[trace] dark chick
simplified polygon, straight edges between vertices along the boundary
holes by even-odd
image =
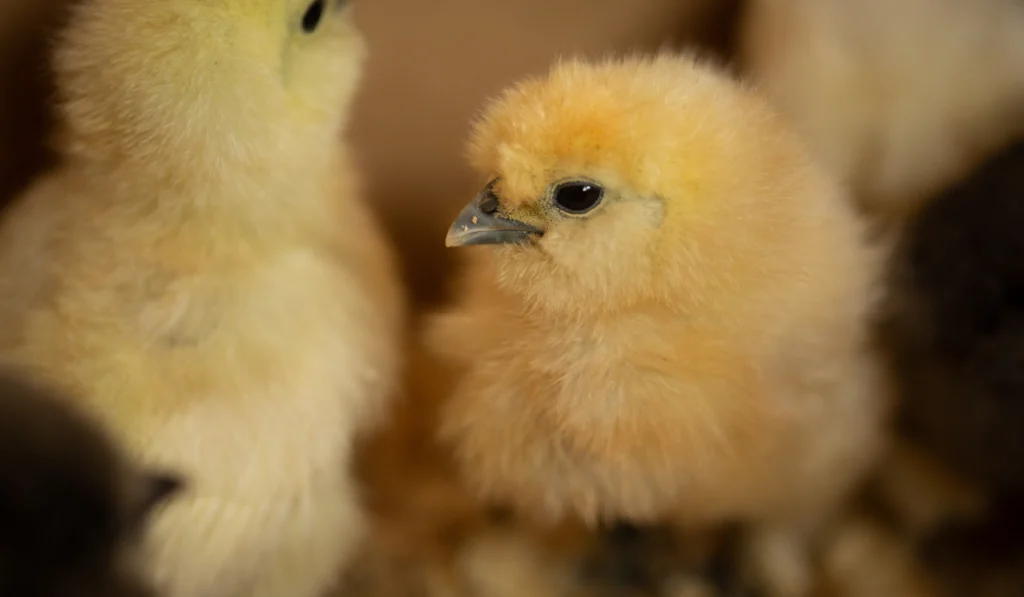
[[[962,181],[937,196],[908,221],[893,260],[891,290],[879,331],[900,397],[898,431],[922,464],[940,474],[943,483],[912,487],[902,498],[902,523],[917,527],[923,561],[940,579],[944,595],[1019,595],[1024,578],[1024,519],[1020,507],[1024,498],[1024,331],[1024,139],[1005,148]],[[936,498],[940,511],[926,513]]]
[[[972,176],[935,199],[909,222],[893,268],[893,292],[882,323],[881,333],[901,395],[900,432],[966,480],[991,492],[1024,493],[1024,266],[1024,140],[1013,145],[977,170]]]
[[[137,471],[123,458],[118,448],[99,426],[67,405],[56,392],[32,384],[9,370],[0,372],[0,595],[24,597],[152,597],[153,593],[139,571],[135,546],[153,509],[176,493],[183,483],[175,476]]]

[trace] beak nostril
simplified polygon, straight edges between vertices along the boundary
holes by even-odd
[[[492,193],[488,192],[482,197],[479,206],[482,212],[489,215],[494,214],[498,209],[498,201],[496,196]]]
[[[450,226],[445,242],[447,247],[457,247],[488,244],[521,244],[543,234],[542,230],[520,221],[498,215],[500,204],[498,197],[492,192],[489,185],[470,201],[459,214]]]

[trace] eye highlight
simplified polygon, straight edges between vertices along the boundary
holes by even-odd
[[[557,208],[565,212],[573,214],[580,214],[588,212],[598,205],[603,198],[604,192],[603,188],[593,183],[584,181],[563,182],[556,186],[552,194],[552,200]]]
[[[302,18],[302,28],[305,33],[312,33],[317,29],[323,17],[325,9],[326,0],[314,0],[308,7]]]

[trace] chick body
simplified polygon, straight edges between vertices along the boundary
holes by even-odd
[[[352,437],[378,420],[397,373],[402,302],[391,253],[366,206],[359,201],[357,180],[339,135],[361,70],[363,47],[344,2],[315,0],[174,0],[142,4],[129,0],[95,0],[78,7],[56,53],[63,120],[63,165],[20,197],[0,229],[0,358],[75,394],[143,463],[175,467],[194,481],[191,493],[156,518],[149,542],[153,573],[169,597],[317,596],[331,585],[362,534],[362,517],[349,471]]]
[[[753,0],[747,4],[740,27],[738,52],[741,66],[773,98],[831,172],[854,190],[856,198],[869,213],[899,222],[930,197],[972,171],[1023,130],[1021,106],[1024,102],[1024,6],[1015,0],[858,0]]]
[[[518,228],[514,241],[470,249],[452,307],[436,316],[429,335],[434,348],[462,369],[441,421],[442,435],[453,443],[463,475],[478,493],[546,520],[571,515],[593,522],[619,518],[698,525],[741,520],[808,530],[824,520],[871,465],[880,449],[887,404],[879,390],[877,365],[866,352],[866,317],[873,302],[879,262],[841,191],[809,158],[801,143],[761,99],[714,68],[682,55],[589,62],[565,61],[546,78],[522,82],[488,106],[476,127],[470,155],[478,169],[493,180],[473,205],[472,219],[460,217],[449,236],[453,244],[481,242],[475,224],[497,218],[496,228]],[[582,182],[601,189],[603,199],[583,214],[557,207],[559,189]]]

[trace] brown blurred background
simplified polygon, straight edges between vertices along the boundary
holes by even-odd
[[[365,84],[357,104],[352,137],[363,164],[370,195],[402,253],[404,271],[417,299],[431,303],[439,298],[448,256],[443,247],[444,233],[453,214],[480,186],[464,164],[463,147],[469,123],[486,98],[524,75],[542,73],[558,55],[576,53],[589,55],[688,44],[720,49],[728,45],[727,33],[739,2],[735,0],[355,0],[357,17],[371,47]],[[0,201],[6,201],[53,159],[47,148],[51,88],[46,48],[55,25],[59,24],[66,0],[0,0],[0,77],[6,88],[0,101]]]

